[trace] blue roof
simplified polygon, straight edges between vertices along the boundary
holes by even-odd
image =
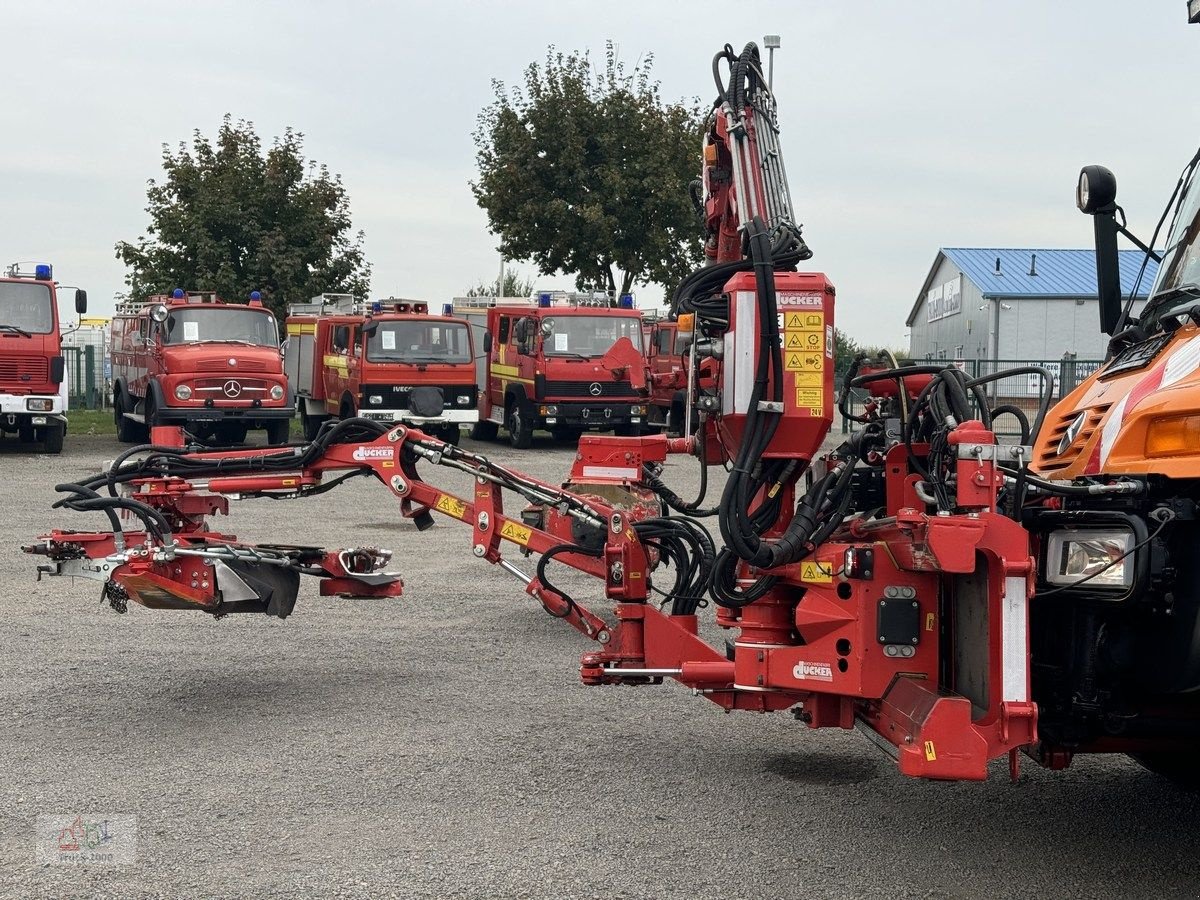
[[[1045,297],[1097,297],[1097,286],[1094,249],[1065,249],[942,248],[940,252],[952,261],[985,297],[1017,298],[1030,296]],[[1145,255],[1139,250],[1120,250],[1119,254],[1121,275],[1122,295],[1127,297],[1132,289]],[[1137,297],[1146,298],[1159,265],[1150,258],[1138,286]],[[1036,275],[1030,275],[1031,260],[1036,253]],[[997,257],[1000,262],[1000,275],[995,274]]]

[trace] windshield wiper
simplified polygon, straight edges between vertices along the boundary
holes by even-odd
[[[547,356],[558,357],[571,357],[587,361],[595,357],[589,356],[575,352],[550,351],[546,353]]]
[[[0,330],[10,332],[26,338],[31,338],[33,334],[17,326],[9,324],[0,323]]]

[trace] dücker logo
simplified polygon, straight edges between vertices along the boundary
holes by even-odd
[[[793,669],[793,676],[800,680],[814,680],[832,682],[833,678],[833,672],[830,664],[822,662],[812,662],[798,661]]]

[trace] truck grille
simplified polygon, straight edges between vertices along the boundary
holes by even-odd
[[[1059,443],[1070,424],[1080,413],[1076,410],[1070,411],[1053,422],[1052,426],[1043,430],[1045,437],[1039,440],[1039,448],[1036,454],[1036,463],[1039,471],[1044,474],[1050,474],[1067,468],[1076,462],[1082,450],[1112,404],[1104,404],[1088,410],[1085,422],[1071,446],[1061,456],[1057,451]]]
[[[627,382],[616,382],[608,380],[585,381],[567,380],[547,380],[545,384],[545,397],[638,397],[637,391]],[[598,385],[600,389],[598,393],[592,393],[592,385]]]
[[[49,378],[49,361],[44,357],[17,357],[0,359],[0,383],[15,384],[24,384],[35,382],[44,384]]]
[[[229,366],[228,358],[236,358],[235,354],[227,358],[208,360],[198,362],[195,366],[195,372],[221,372],[235,375],[244,372],[267,372],[267,364],[261,360],[250,360],[238,359],[237,366]]]

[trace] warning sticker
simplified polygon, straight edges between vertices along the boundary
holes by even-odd
[[[799,312],[788,312],[784,314],[784,329],[799,329],[804,327],[804,315]]]
[[[525,527],[511,521],[505,521],[501,528],[500,533],[501,537],[522,545],[527,545],[531,537],[532,532],[530,528]]]
[[[824,354],[819,353],[806,353],[802,354],[802,369],[807,371],[818,372],[823,371],[824,365]]]
[[[823,313],[810,313],[803,313],[803,327],[819,330],[823,330],[824,326],[824,318]]]
[[[807,373],[797,371],[794,377],[795,381],[795,387],[823,388],[823,375],[819,373]]]
[[[832,564],[815,561],[808,561],[801,563],[800,577],[802,582],[817,583],[832,583]]]
[[[466,504],[462,501],[448,495],[440,494],[435,503],[435,509],[461,520],[465,517],[466,511]]]
[[[931,612],[926,614],[926,623],[925,630],[928,632],[934,632],[936,621],[935,614]]]
[[[787,352],[785,360],[785,369],[791,371],[801,371],[804,367],[802,354],[798,352]]]
[[[803,338],[802,333],[797,331],[787,333],[785,344],[785,349],[790,350],[800,350],[804,349],[805,345]]]
[[[807,407],[820,411],[824,405],[824,393],[822,389],[818,388],[796,388],[796,405],[802,407]]]
[[[804,350],[813,351],[823,350],[824,339],[823,334],[818,331],[803,331],[799,333]]]
[[[935,746],[933,741],[924,741],[924,752],[926,760],[930,762],[937,760]]]

